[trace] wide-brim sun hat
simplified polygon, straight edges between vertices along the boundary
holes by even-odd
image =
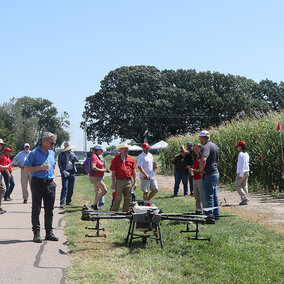
[[[210,137],[210,135],[208,131],[204,130],[205,131],[201,131],[199,135],[201,137]]]
[[[127,142],[122,142],[116,147],[116,151],[119,151],[119,149],[124,148],[130,149],[129,148],[129,146]]]
[[[240,141],[234,146],[241,146],[246,145],[246,142],[244,141]]]
[[[75,148],[78,147],[73,145],[69,142],[66,142],[65,141],[64,146],[63,152],[70,151],[70,150]]]

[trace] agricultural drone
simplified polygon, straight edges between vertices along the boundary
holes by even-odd
[[[187,233],[191,232],[195,233],[195,237],[188,237],[188,240],[205,240],[210,241],[210,238],[201,238],[198,236],[199,232],[199,224],[214,224],[215,220],[212,216],[204,215],[199,215],[188,213],[163,213],[154,205],[146,201],[141,200],[132,203],[129,212],[104,212],[96,211],[84,205],[82,209],[82,220],[96,222],[95,227],[86,227],[86,229],[95,230],[96,234],[92,235],[88,234],[84,235],[87,237],[106,237],[105,233],[100,234],[100,231],[105,232],[104,228],[100,227],[100,220],[111,219],[124,219],[129,220],[129,227],[125,242],[130,248],[134,239],[142,239],[142,243],[146,244],[148,238],[153,239],[163,248],[163,244],[160,226],[160,221],[171,221],[186,222],[186,229],[179,232],[182,233]],[[204,211],[208,211],[215,208],[205,208]],[[191,230],[189,228],[191,224],[196,226]]]

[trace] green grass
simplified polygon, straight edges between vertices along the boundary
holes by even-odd
[[[107,238],[85,238],[85,233],[91,233],[84,228],[93,224],[87,221],[81,221],[81,206],[87,201],[93,202],[94,196],[94,190],[86,176],[78,176],[76,180],[75,192],[72,203],[79,207],[66,208],[63,212],[66,222],[65,230],[68,240],[72,266],[67,269],[66,276],[68,283],[284,283],[284,236],[267,230],[261,226],[237,217],[224,218],[215,225],[201,225],[200,236],[211,238],[211,242],[201,241],[190,241],[186,239],[187,234],[179,234],[180,230],[185,229],[185,224],[180,224],[176,222],[162,221],[161,227],[164,244],[164,251],[152,240],[148,240],[146,245],[142,244],[141,240],[134,240],[132,249],[127,248],[124,243],[128,227],[128,220],[104,220],[103,225],[106,230]],[[192,199],[186,197],[170,198],[170,194],[159,192],[155,201],[160,201],[159,207],[164,212],[188,212],[194,210],[194,203]],[[104,210],[109,210],[112,195],[108,193],[106,197],[106,203]],[[106,178],[106,184],[110,189],[110,178]],[[141,200],[141,193],[138,187],[137,195]]]

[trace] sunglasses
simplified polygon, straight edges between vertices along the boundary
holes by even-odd
[[[0,143],[0,145],[4,146],[5,144],[4,143]]]
[[[48,142],[52,145],[53,145],[57,144],[54,142],[50,142],[50,141]]]

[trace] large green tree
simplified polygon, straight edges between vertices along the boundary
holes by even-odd
[[[244,77],[221,74],[217,72],[197,72],[193,70],[166,70],[160,71],[152,66],[131,66],[129,67],[122,67],[110,72],[101,82],[100,90],[93,95],[86,98],[85,110],[83,114],[84,121],[81,123],[81,127],[86,129],[88,138],[93,141],[110,142],[115,138],[128,139],[138,142],[146,141],[151,142],[163,139],[173,135],[188,132],[192,133],[201,129],[223,124],[235,117],[240,117],[244,114],[249,115],[259,115],[277,107],[281,106],[281,99],[273,94],[273,88],[277,88],[278,94],[283,94],[283,85],[267,84],[259,84]]]
[[[68,115],[65,111],[64,115],[58,116],[57,110],[50,101],[42,98],[21,97],[17,99],[13,98],[8,102],[3,103],[0,107],[0,136],[11,148],[12,146],[15,153],[23,148],[23,142],[29,142],[33,148],[40,140],[42,134],[44,131],[48,131],[58,134],[57,145],[60,146],[64,140],[69,140],[69,133],[65,130],[69,125]]]

